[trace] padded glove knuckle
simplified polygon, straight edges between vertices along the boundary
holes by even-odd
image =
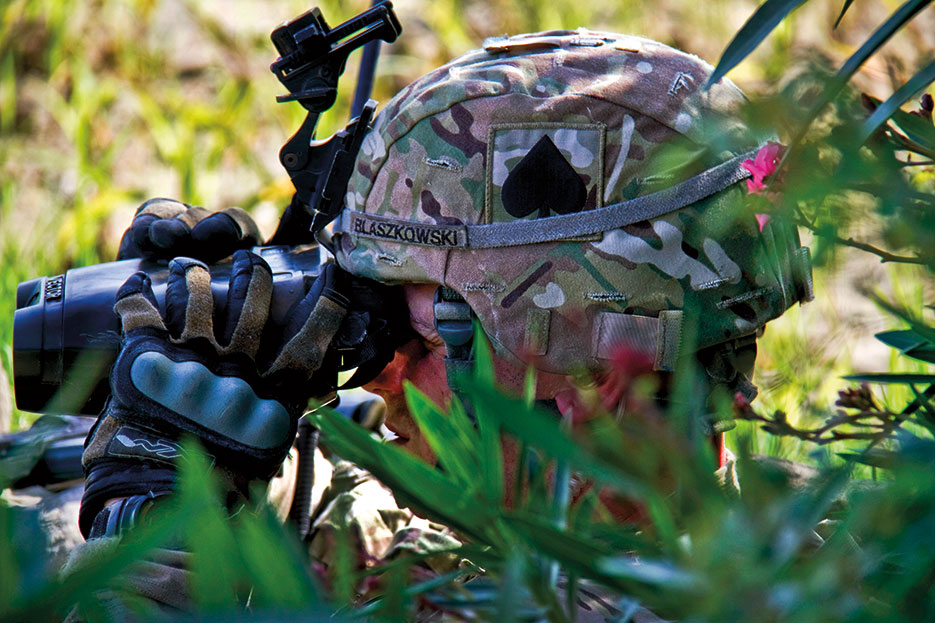
[[[122,238],[117,259],[126,259],[138,257],[154,259],[190,255],[206,261],[215,261],[228,256],[237,249],[253,247],[261,242],[261,235],[256,224],[247,212],[239,208],[232,208],[219,212],[211,212],[200,206],[194,206],[170,199],[156,198],[147,201],[139,207],[131,225]]]

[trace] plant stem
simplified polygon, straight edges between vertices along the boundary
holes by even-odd
[[[929,265],[932,260],[915,256],[904,256],[893,254],[884,250],[864,242],[857,241],[852,238],[845,238],[832,234],[826,232],[806,221],[799,223],[817,236],[831,240],[839,244],[861,250],[870,253],[879,257],[882,263],[892,262],[921,265]]]

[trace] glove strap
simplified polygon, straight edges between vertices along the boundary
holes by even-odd
[[[105,537],[118,537],[123,535],[140,523],[150,508],[158,498],[166,496],[167,492],[156,493],[150,492],[145,495],[134,495],[124,499],[114,501],[106,505],[95,518],[87,538],[88,540]]]
[[[86,484],[79,512],[79,528],[84,538],[89,538],[94,521],[111,499],[136,496],[163,495],[173,491],[176,484],[176,475],[173,469],[158,466],[150,463],[113,460],[101,460],[87,470]]]

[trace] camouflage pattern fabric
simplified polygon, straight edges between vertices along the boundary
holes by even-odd
[[[546,371],[566,374],[603,368],[614,344],[621,342],[654,354],[657,369],[668,369],[681,347],[684,320],[698,321],[697,349],[751,335],[794,303],[810,298],[810,265],[795,228],[775,217],[762,227],[747,205],[745,185],[738,184],[669,214],[596,235],[504,248],[455,248],[452,237],[456,227],[546,219],[570,211],[583,213],[664,189],[757,147],[769,137],[757,135],[738,120],[743,94],[726,79],[704,90],[711,66],[692,56],[640,37],[585,31],[559,31],[494,40],[415,81],[387,104],[364,141],[348,187],[345,215],[335,228],[337,262],[350,272],[390,283],[436,283],[453,289],[466,299],[500,354]]]
[[[407,553],[416,554],[439,553],[426,559],[428,566],[437,573],[446,573],[458,567],[460,560],[447,552],[461,544],[446,527],[428,521],[399,506],[392,493],[368,472],[344,460],[336,462],[329,485],[313,517],[309,548],[312,559],[331,566],[336,550],[334,540],[338,531],[347,531],[358,551],[358,561],[365,566],[371,566],[379,561]]]
[[[446,551],[461,545],[447,528],[424,519],[397,504],[391,492],[367,472],[346,461],[339,461],[333,465],[317,448],[315,454],[315,482],[313,487],[311,512],[313,529],[309,536],[308,547],[312,559],[326,567],[333,563],[335,530],[349,530],[361,565],[370,566],[381,560],[408,554],[438,554],[425,559],[428,569],[436,573],[445,573],[458,567],[462,561]],[[139,562],[126,577],[126,592],[105,592],[98,597],[112,620],[136,620],[129,601],[144,599],[156,611],[171,617],[191,610],[186,552],[161,549],[155,551],[149,559]],[[39,505],[50,542],[50,552],[57,556],[56,565],[63,565],[66,572],[101,556],[108,555],[120,540],[115,536],[83,542],[77,530],[78,503],[83,487],[79,485],[51,498],[32,492],[6,492],[3,499],[9,503],[27,506]],[[282,472],[270,482],[269,501],[285,522],[294,487],[296,457],[291,452]],[[66,542],[59,534],[59,525],[68,526],[73,536]],[[78,613],[72,612],[68,620],[74,623],[82,620]]]

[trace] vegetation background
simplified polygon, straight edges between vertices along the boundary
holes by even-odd
[[[1,0],[0,9],[0,374],[12,375],[11,349],[15,286],[21,281],[111,259],[137,205],[148,197],[167,196],[217,209],[238,205],[250,211],[268,234],[291,193],[290,181],[277,160],[279,147],[299,127],[304,112],[297,104],[277,105],[274,96],[283,89],[267,69],[276,55],[268,36],[273,27],[311,7],[295,0],[272,3],[253,0]],[[834,249],[818,258],[816,301],[771,323],[761,343],[757,378],[764,410],[782,409],[795,421],[806,421],[825,414],[842,384],[838,377],[856,371],[917,370],[922,366],[894,356],[870,336],[895,323],[856,289],[878,289],[915,309],[932,300],[931,282],[917,269],[883,265],[872,256],[848,249]],[[758,4],[753,1],[584,3],[571,0],[399,0],[395,5],[406,33],[397,43],[383,48],[373,97],[383,102],[417,76],[493,36],[557,28],[587,27],[643,35],[691,52],[713,63]],[[836,2],[815,0],[791,14],[753,54],[728,75],[754,97],[776,93],[805,65],[822,59],[837,67],[898,4],[894,2],[862,2],[834,28],[841,6]],[[882,99],[906,81],[935,48],[935,11],[926,11],[901,31],[854,78],[859,88]],[[319,134],[328,135],[346,123],[359,55],[351,56],[337,105],[323,117]],[[0,379],[0,429],[23,429],[35,416],[13,408],[5,379]],[[370,5],[367,1],[322,0],[318,4],[333,26]],[[763,451],[800,458],[810,448],[769,436],[760,439]],[[873,242],[881,230],[872,217],[850,221],[848,234]]]
[[[635,596],[661,613],[704,620],[926,620],[935,612],[935,496],[932,404],[917,398],[919,415],[902,442],[886,441],[875,455],[855,441],[825,447],[773,434],[744,421],[730,434],[743,459],[752,450],[827,467],[852,450],[866,477],[888,469],[879,495],[857,496],[817,553],[811,536],[849,480],[835,471],[806,493],[789,492],[750,466],[743,502],[726,500],[665,432],[649,430],[652,452],[641,457],[621,456],[609,430],[582,445],[568,444],[554,424],[528,413],[529,427],[509,431],[554,459],[647,502],[651,523],[639,534],[605,524],[591,524],[583,512],[548,523],[529,513],[552,501],[544,483],[520,509],[504,509],[494,494],[505,487],[493,469],[470,462],[489,448],[490,428],[453,430],[444,474],[410,462],[326,415],[317,421],[328,441],[486,548],[470,554],[508,589],[524,577],[534,593],[545,556],[566,570]],[[292,189],[276,158],[280,145],[301,125],[301,107],[274,103],[281,88],[267,67],[275,57],[268,32],[310,7],[300,2],[157,0],[0,0],[0,371],[10,377],[12,322],[17,282],[112,258],[137,205],[150,196],[169,196],[217,210],[237,204],[251,212],[269,234]],[[874,385],[875,402],[863,412],[897,413],[918,395],[912,382],[935,387],[932,266],[935,225],[931,216],[935,147],[930,124],[917,135],[930,159],[901,172],[929,209],[910,213],[850,191],[837,193],[835,208],[808,222],[818,234],[802,233],[816,260],[815,301],[772,322],[760,342],[757,412],[783,411],[797,427],[812,427],[834,415],[839,390],[854,386],[840,377],[857,373],[914,374],[910,383]],[[401,0],[395,3],[405,34],[381,56],[374,98],[384,102],[415,77],[482,42],[488,36],[578,26],[644,35],[715,61],[758,5],[752,1],[586,3],[579,0]],[[206,527],[188,536],[194,548],[231,574],[213,578],[207,566],[197,572],[207,610],[222,611],[226,580],[247,582],[267,604],[295,607],[314,602],[315,582],[301,574],[290,540],[282,541],[263,512],[232,530],[200,502],[210,492],[204,471],[185,471],[182,500],[162,528],[185,519]],[[813,0],[791,13],[753,53],[728,74],[751,96],[790,105],[796,79],[816,65],[839,68],[901,4],[890,0],[845,2],[850,9],[835,28],[843,3]],[[0,504],[0,566],[19,581],[0,582],[0,618],[25,621],[54,616],[159,541],[156,529],[140,535],[119,556],[65,580],[51,580],[26,559],[21,518]],[[935,59],[935,11],[928,8],[907,24],[855,73],[844,99],[856,104],[860,90],[883,101]],[[352,55],[337,105],[325,115],[319,132],[329,134],[346,123],[357,63]],[[7,381],[0,377],[0,427],[22,429],[36,417],[12,408]],[[686,478],[682,494],[661,500],[654,486],[661,465]],[[493,620],[519,619],[519,596],[492,591]],[[332,26],[352,16],[369,2],[318,2]],[[843,239],[894,251],[909,249],[909,262],[881,263],[879,254],[856,250]],[[909,324],[913,330],[894,351],[873,334]],[[563,620],[552,582],[551,589],[535,596],[552,620]],[[398,568],[390,574],[386,594],[414,598]],[[424,423],[465,422],[423,404],[417,415]],[[401,619],[407,607],[388,598],[369,611]],[[478,385],[478,400],[522,410]],[[338,594],[360,578],[347,568],[335,578]],[[628,558],[600,558],[611,547],[638,553],[643,565]],[[862,119],[838,104],[836,119],[859,126]],[[481,408],[491,427],[512,425]],[[818,136],[836,120],[821,119],[814,126]],[[799,1],[770,0],[770,5],[791,8]],[[647,487],[628,490],[634,475]],[[268,578],[301,578],[275,586]],[[451,507],[433,507],[445,494]],[[261,564],[254,555],[272,552]]]

